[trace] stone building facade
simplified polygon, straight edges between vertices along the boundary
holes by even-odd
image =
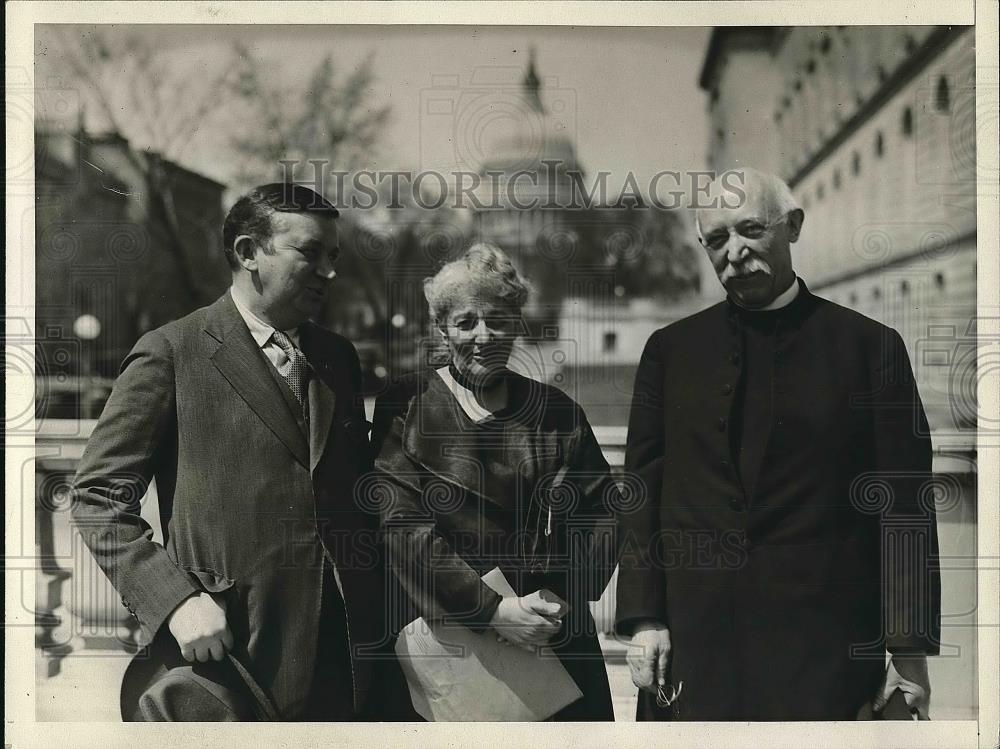
[[[117,135],[93,135],[82,131],[48,130],[42,122],[36,130],[35,239],[36,321],[39,342],[38,375],[113,377],[126,353],[142,334],[214,300],[228,287],[230,274],[222,252],[223,185],[167,160],[152,161],[156,155],[132,151],[127,140]],[[157,168],[178,225],[176,238],[165,229],[162,206],[151,193],[144,173]],[[74,333],[74,322],[82,315],[94,316],[101,325],[94,340],[82,340]]]

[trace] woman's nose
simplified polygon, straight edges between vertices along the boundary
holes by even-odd
[[[474,330],[474,335],[477,342],[487,342],[491,339],[493,334],[492,331],[487,324],[485,320],[479,320]]]

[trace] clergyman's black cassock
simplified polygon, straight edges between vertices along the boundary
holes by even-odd
[[[659,710],[651,696],[641,693],[639,719],[747,720],[850,719],[874,695],[884,672],[884,651],[938,653],[940,619],[940,584],[929,430],[902,338],[892,329],[814,295],[800,282],[800,294],[773,322],[768,429],[761,430],[754,465],[745,463],[743,417],[761,419],[745,401],[747,382],[745,320],[730,299],[653,333],[638,367],[629,426],[626,468],[646,490],[645,502],[619,518],[621,553],[615,626],[626,635],[638,619],[656,619],[669,625],[672,641],[670,680],[684,689],[671,709]],[[752,491],[745,486],[740,474],[753,476]]]

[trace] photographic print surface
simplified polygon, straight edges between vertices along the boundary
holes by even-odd
[[[974,26],[923,25],[607,27],[585,26],[46,24],[34,27],[34,160],[21,165],[21,178],[34,181],[35,319],[24,321],[25,347],[34,352],[35,407],[20,426],[35,437],[35,679],[37,721],[122,721],[118,686],[143,637],[142,623],[88,548],[106,528],[83,526],[71,516],[75,471],[136,342],[229,294],[233,276],[222,227],[233,204],[257,184],[297,182],[315,191],[339,211],[335,278],[311,319],[351,341],[358,356],[358,415],[362,441],[386,439],[375,406],[405,374],[454,366],[458,344],[427,300],[425,281],[479,242],[498,248],[525,282],[526,296],[510,329],[509,370],[568,396],[580,409],[565,429],[599,448],[581,475],[610,471],[609,513],[627,517],[650,498],[646,477],[626,465],[640,364],[654,332],[687,320],[726,299],[703,220],[728,196],[744,201],[752,191],[739,170],[748,168],[781,178],[803,218],[790,257],[805,291],[898,332],[926,417],[908,424],[931,447],[933,476],[920,485],[920,517],[894,517],[884,485],[858,472],[845,480],[844,511],[879,518],[873,584],[930,552],[940,573],[940,652],[927,658],[933,720],[974,720],[978,717],[977,450],[978,400],[976,182],[985,177],[975,148],[978,114]],[[684,572],[684,586],[734,585],[764,553],[741,540],[728,550],[722,528],[747,528],[755,516],[780,529],[784,510],[724,506],[696,520],[668,559],[641,563]],[[581,581],[575,567],[568,587],[602,581],[587,608],[594,649],[574,656],[607,680],[611,720],[634,721],[641,696],[628,666],[631,632],[616,626],[618,574]],[[691,412],[663,417],[667,462],[671,461],[671,426],[698,420],[729,437],[725,398],[744,381],[720,382],[711,397],[695,346],[670,352],[679,390],[665,395]],[[848,382],[858,352],[842,344],[796,436],[771,432],[774,483],[796,483],[779,468],[803,441],[851,442],[824,427],[838,382]],[[761,595],[805,600],[823,589],[850,608],[849,547],[797,578],[776,552]],[[472,472],[427,460],[448,479],[423,495],[443,527],[492,490],[515,492],[479,463]],[[161,485],[144,478],[131,505],[158,544],[173,519]],[[430,407],[414,433],[462,453],[470,411],[455,411],[452,422]],[[900,385],[876,366],[867,388],[836,404],[858,435],[871,394]],[[412,601],[387,578],[367,593],[403,613]],[[873,642],[853,641],[845,662],[885,658],[884,631]],[[368,514],[386,513],[384,493],[361,481],[354,500]],[[755,631],[735,603],[706,629]],[[211,593],[243,585],[207,571],[185,569]],[[817,605],[804,604],[801,620],[782,623],[805,639]],[[773,546],[793,560],[792,546],[826,543],[778,534]],[[524,445],[486,442],[499,465]],[[917,609],[935,595],[930,577],[914,586]],[[673,645],[679,659],[693,625],[678,623]],[[677,704],[696,704],[699,686],[689,678]],[[274,523],[292,528],[301,518],[269,508]],[[219,454],[217,470],[247,470],[230,455]],[[736,708],[711,720],[761,720]],[[718,583],[720,558],[732,562],[734,578]],[[699,488],[692,479],[684,501],[696,506]],[[708,327],[698,343],[708,349],[718,334]],[[474,519],[477,545],[491,521]],[[618,554],[633,553],[618,526]],[[549,413],[527,394],[525,409]],[[576,441],[552,448],[576,456]],[[751,238],[742,223],[724,232]],[[264,662],[295,653],[261,652]],[[306,564],[290,553],[286,570]],[[424,480],[401,472],[400,485]]]

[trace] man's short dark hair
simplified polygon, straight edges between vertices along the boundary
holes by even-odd
[[[235,270],[240,266],[234,250],[235,239],[242,235],[250,236],[267,251],[273,230],[272,217],[275,212],[294,213],[316,213],[332,219],[339,216],[339,211],[328,201],[313,190],[298,184],[278,182],[258,186],[239,198],[229,211],[223,226],[223,248],[230,267]]]

